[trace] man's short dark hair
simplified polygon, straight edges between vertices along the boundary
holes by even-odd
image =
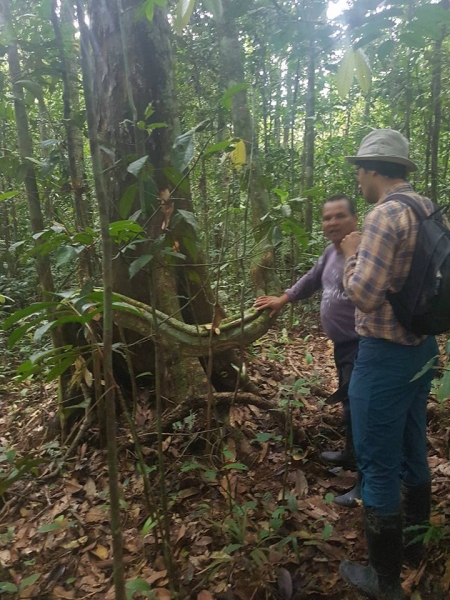
[[[356,215],[356,203],[350,198],[347,195],[340,193],[331,196],[324,201],[323,206],[328,203],[341,200],[346,200],[348,205],[349,212],[353,215]]]
[[[382,161],[362,160],[355,163],[357,167],[360,167],[366,170],[374,171],[378,173],[383,176],[395,179],[401,179],[406,180],[407,170],[406,166],[396,163]]]

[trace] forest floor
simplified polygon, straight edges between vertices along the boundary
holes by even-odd
[[[175,586],[181,598],[239,600],[277,599],[352,600],[359,597],[340,580],[337,567],[344,558],[366,560],[361,507],[345,510],[333,504],[332,499],[352,487],[355,474],[341,470],[330,471],[319,459],[320,450],[342,447],[341,406],[325,404],[325,397],[337,388],[331,345],[316,326],[312,329],[273,330],[250,349],[249,371],[264,400],[259,406],[249,403],[249,398],[216,407],[217,427],[208,437],[203,417],[193,411],[173,424],[164,434],[165,483]],[[24,469],[18,481],[5,492],[0,509],[0,589],[4,598],[113,600],[112,555],[108,516],[108,495],[105,453],[96,446],[97,432],[91,429],[71,459],[67,461],[57,441],[46,439],[47,426],[57,409],[54,385],[12,383],[4,379],[0,389],[0,470]],[[156,538],[157,528],[147,505],[136,453],[125,419],[119,422],[119,471],[123,491],[122,517],[128,598],[171,598],[168,570]],[[450,472],[449,451],[450,409],[429,398],[429,460],[433,475],[433,513],[427,562],[416,572],[405,567],[402,577],[404,587],[414,600],[440,600],[450,597]],[[143,400],[137,406],[136,423],[156,505],[161,507],[161,487],[158,482],[156,440],[149,432],[155,423],[154,410]],[[41,465],[29,462],[42,458]]]

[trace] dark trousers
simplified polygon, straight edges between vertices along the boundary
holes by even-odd
[[[359,469],[362,474],[362,497],[364,505],[373,509],[381,516],[400,512],[400,501],[401,479],[406,485],[415,486],[429,483],[430,475],[427,459],[426,416],[426,405],[435,369],[429,369],[418,378],[413,379],[439,352],[435,338],[430,336],[417,346],[406,346],[376,338],[361,338],[349,389],[354,446]]]
[[[334,343],[334,358],[338,375],[339,387],[341,387],[350,381],[355,361],[358,351],[359,340],[358,339],[340,343]],[[343,419],[346,426],[351,425],[350,406],[348,395],[342,400],[343,408]]]

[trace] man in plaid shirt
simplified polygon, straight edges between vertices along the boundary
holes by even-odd
[[[430,213],[434,210],[432,201],[415,193],[406,180],[407,172],[416,170],[416,166],[409,158],[409,143],[399,132],[386,129],[373,131],[362,140],[357,156],[347,158],[356,168],[358,186],[366,201],[374,206],[365,219],[362,233],[352,232],[340,243],[345,259],[343,284],[348,296],[356,307],[355,322],[360,339],[359,349],[349,389],[355,450],[362,477],[362,494],[369,565],[365,566],[344,561],[339,568],[345,580],[374,598],[392,600],[405,598],[399,581],[403,557],[403,526],[419,525],[428,521],[430,513],[431,484],[426,451],[426,404],[433,374],[432,368],[415,378],[439,353],[435,338],[431,336],[417,336],[400,325],[387,298],[387,293],[400,291],[408,275],[417,238],[419,223],[412,209],[394,198],[396,193],[409,195]],[[405,558],[414,564],[421,561],[424,544],[416,543],[405,547]],[[416,530],[408,538],[417,537]]]

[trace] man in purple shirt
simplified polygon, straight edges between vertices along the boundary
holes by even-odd
[[[355,330],[355,307],[349,299],[343,287],[343,276],[345,260],[339,245],[344,237],[357,229],[357,218],[354,202],[342,194],[336,194],[325,201],[322,211],[322,223],[324,236],[332,242],[325,250],[313,268],[280,296],[262,296],[256,299],[254,305],[258,310],[271,309],[271,316],[275,315],[289,302],[293,303],[308,298],[318,290],[323,289],[320,312],[323,329],[334,344],[334,357],[338,374],[340,389],[345,389],[349,382],[358,348],[358,335]],[[322,452],[321,457],[325,462],[350,468],[355,464],[353,448],[349,401],[346,392],[343,396],[344,421],[346,428],[346,445],[344,450],[337,452]],[[359,480],[354,489],[343,495],[335,498],[337,504],[347,507],[355,507],[360,496]]]

